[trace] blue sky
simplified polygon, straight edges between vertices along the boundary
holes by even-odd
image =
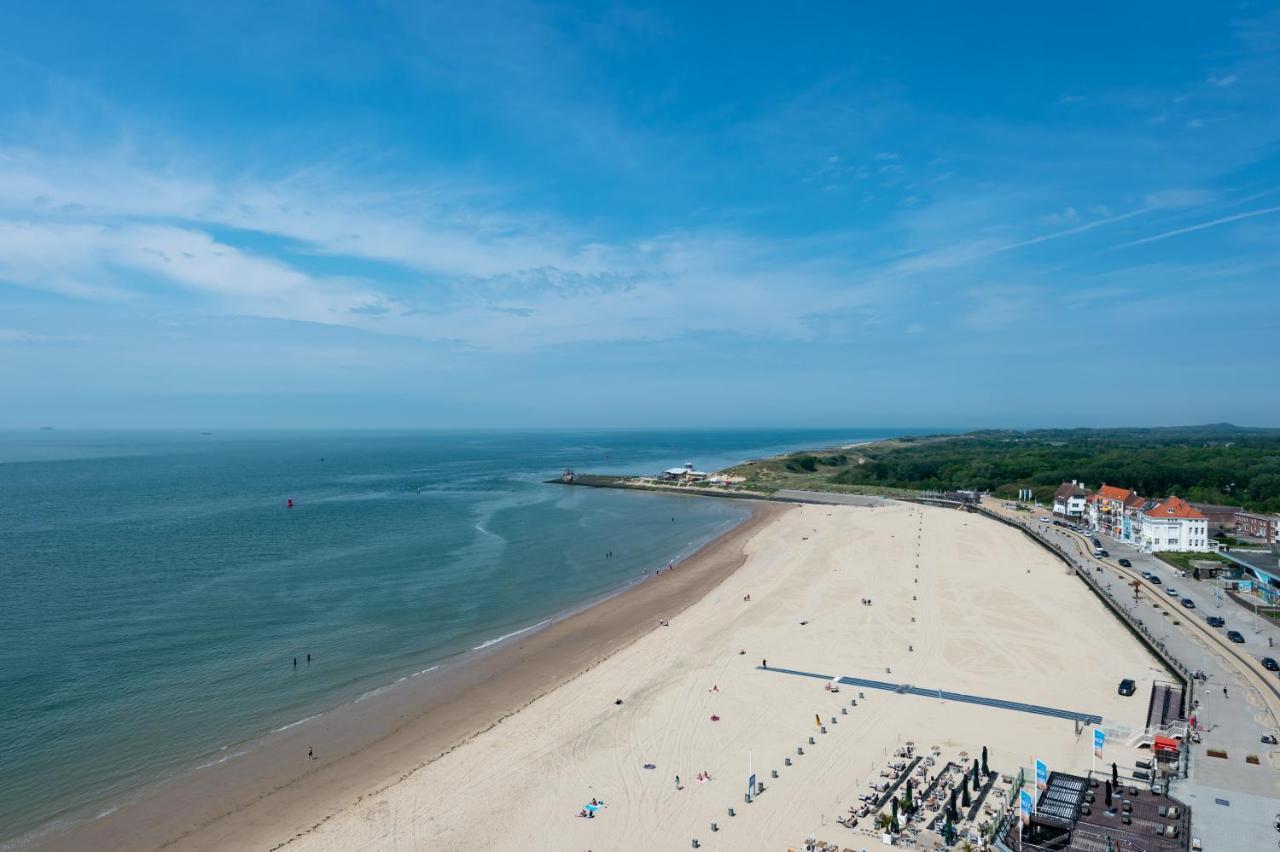
[[[1091,425],[1212,422],[1280,426],[1276,344],[1280,296],[1280,7],[1276,3],[986,4],[777,4],[71,3],[53,1],[0,8],[0,427],[230,426]]]

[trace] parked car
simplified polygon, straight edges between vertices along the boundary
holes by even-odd
[[[1039,518],[1039,521],[1043,523],[1047,523],[1051,520],[1048,516],[1043,516]]]
[[[1118,687],[1118,694],[1125,696],[1131,696],[1135,694],[1136,690],[1136,683],[1134,679],[1125,678],[1121,680]]]
[[[1099,549],[1099,556],[1104,557],[1108,557],[1110,556],[1109,552],[1105,549]]]
[[[1091,539],[1096,548],[1097,547],[1101,547],[1101,542],[1099,541],[1101,540],[1096,537],[1095,537]]]
[[[1177,597],[1179,593],[1175,588],[1171,587],[1166,587],[1165,591],[1167,595],[1173,597]]]
[[[1193,609],[1196,607],[1195,603],[1192,599],[1183,597],[1180,601],[1180,604],[1185,608],[1189,609]]]
[[[1231,630],[1227,632],[1227,636],[1230,641],[1234,643],[1244,643],[1245,641],[1244,636],[1239,631]]]
[[[1271,671],[1280,671],[1280,664],[1278,664],[1276,660],[1270,657],[1264,657],[1260,661],[1264,668]]]
[[[1121,558],[1118,562],[1119,565],[1126,568],[1132,568],[1132,562],[1126,558]]]
[[[1161,585],[1162,583],[1161,579],[1157,576],[1153,574],[1154,575],[1150,575],[1149,580],[1152,584],[1157,585]]]
[[[1207,616],[1206,621],[1211,627],[1220,628],[1225,626],[1225,621],[1223,618],[1216,616]]]

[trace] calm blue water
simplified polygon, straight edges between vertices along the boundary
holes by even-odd
[[[737,503],[542,485],[567,464],[580,470],[646,472],[689,461],[709,470],[773,451],[880,437],[885,431],[847,430],[836,432],[747,432],[152,434],[35,432],[0,434],[0,840],[15,838],[40,824],[114,799],[130,788],[193,765],[222,747],[258,736],[626,585],[646,568],[663,564],[732,525],[747,512]],[[317,662],[294,676],[280,676],[309,651]]]

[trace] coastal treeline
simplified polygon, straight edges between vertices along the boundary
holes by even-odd
[[[1027,487],[1045,501],[1062,481],[1079,480],[1092,488],[1104,482],[1132,488],[1145,495],[1160,496],[1175,493],[1192,501],[1231,504],[1261,511],[1280,511],[1280,429],[1256,429],[1219,424],[1193,427],[1128,429],[988,430],[953,436],[908,437],[861,446],[852,451],[799,453],[739,468],[761,486],[776,479],[775,487],[804,487],[800,479],[842,488],[933,490],[976,489],[1011,497]]]

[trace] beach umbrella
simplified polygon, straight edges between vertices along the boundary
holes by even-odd
[[[971,800],[968,787],[967,785],[961,788],[961,806],[965,808],[969,808],[971,804]]]
[[[1113,784],[1108,780],[1105,785],[1105,802],[1108,808],[1110,808],[1112,804],[1113,792]]]
[[[976,757],[973,762],[972,773],[972,778],[975,792],[977,792],[979,788],[979,761]]]
[[[1117,765],[1114,761],[1112,764],[1112,782],[1114,786],[1119,786],[1118,777],[1118,770]]]
[[[986,745],[982,746],[981,759],[981,767],[983,776],[989,775],[988,756],[988,750]]]

